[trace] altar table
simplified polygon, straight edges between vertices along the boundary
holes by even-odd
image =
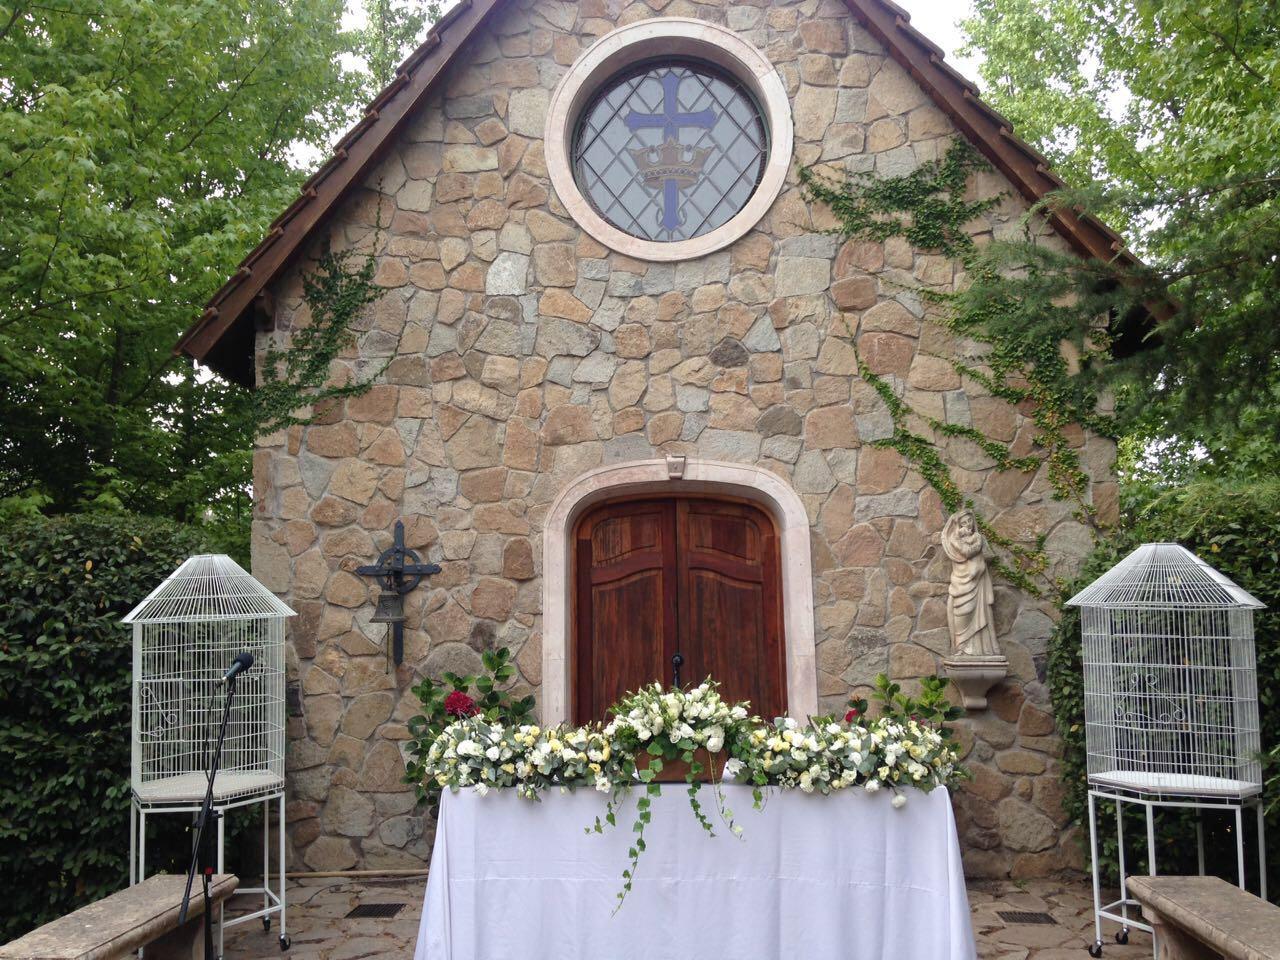
[[[666,958],[722,960],[974,960],[975,949],[954,821],[947,791],[908,791],[904,808],[892,809],[888,790],[870,796],[859,788],[825,796],[771,790],[762,811],[753,810],[750,787],[724,786],[727,804],[744,830],[739,840],[717,819],[710,785],[699,790],[700,801],[716,827],[710,838],[694,819],[683,784],[666,784],[654,804],[631,894],[615,913],[633,836],[634,800],[618,812],[618,825],[601,835],[584,831],[604,811],[605,795],[581,789],[571,794],[547,792],[539,803],[522,799],[506,789],[481,797],[469,790],[443,796],[414,960],[662,960]]]

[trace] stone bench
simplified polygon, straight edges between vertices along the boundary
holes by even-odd
[[[0,948],[0,960],[117,960],[145,947],[146,960],[203,960],[203,903],[199,877],[195,881],[186,923],[180,925],[178,920],[186,876],[157,874],[51,922]],[[215,875],[209,885],[212,902],[221,905],[238,887],[238,878],[233,875]]]
[[[1127,878],[1128,893],[1142,904],[1143,912],[1154,928],[1159,960],[1280,960],[1280,908],[1216,877],[1155,876]]]

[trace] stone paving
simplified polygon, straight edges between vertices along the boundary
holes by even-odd
[[[313,879],[290,882],[288,916],[292,945],[289,960],[357,960],[368,957],[412,957],[419,922],[425,879],[411,879],[346,881],[338,879]],[[1081,960],[1093,938],[1090,893],[1085,879],[1022,881],[970,881],[969,894],[980,960]],[[225,960],[263,960],[280,957],[275,928],[267,935],[255,921],[227,933]],[[1105,960],[1138,960],[1152,956],[1150,936],[1135,930],[1124,947],[1109,939],[1115,928],[1107,924]],[[354,905],[396,901],[407,905],[394,919],[343,919]],[[1055,924],[1006,924],[998,915],[998,911],[1046,912],[1054,918]]]

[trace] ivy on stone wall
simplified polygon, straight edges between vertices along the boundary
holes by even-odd
[[[980,248],[970,232],[971,224],[1001,202],[1002,196],[970,200],[966,193],[971,174],[990,169],[966,141],[957,141],[944,156],[902,176],[882,178],[864,172],[839,177],[804,168],[800,174],[808,201],[825,203],[841,223],[836,232],[847,239],[879,242],[900,238],[918,250],[954,258],[963,267],[955,292],[903,286],[937,308],[936,320],[956,334],[983,345],[981,366],[957,357],[950,361],[961,377],[1024,412],[1037,431],[1030,445],[1000,441],[970,426],[925,415],[911,406],[899,384],[872,371],[859,357],[859,374],[873,386],[891,414],[893,434],[872,444],[896,450],[935,489],[948,512],[971,508],[983,533],[996,550],[995,566],[1007,580],[1037,597],[1045,592],[1044,574],[1048,567],[1043,532],[1030,546],[1001,534],[959,487],[939,450],[939,440],[959,437],[975,443],[1000,469],[1033,472],[1044,468],[1054,499],[1073,502],[1076,519],[1096,526],[1096,517],[1086,498],[1089,480],[1070,441],[1081,427],[1109,436],[1109,419],[1097,412],[1097,396],[1073,375],[1075,367],[1106,352],[1105,332],[1070,353],[1063,345],[1071,342],[1071,330],[1049,324],[1019,325],[1010,321],[1027,316],[1029,296],[1043,295],[1047,307],[1053,296],[1025,275],[1013,283],[1001,283],[999,260]]]
[[[260,433],[268,433],[295,425],[309,425],[335,402],[366,393],[386,366],[359,382],[330,383],[332,362],[355,341],[354,326],[366,307],[380,298],[382,291],[375,283],[376,257],[370,252],[351,266],[356,257],[354,250],[333,251],[327,245],[303,279],[303,298],[310,315],[306,322],[293,324],[287,348],[271,347],[264,351],[258,383],[252,399]]]

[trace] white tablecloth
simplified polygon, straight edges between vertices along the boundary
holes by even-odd
[[[548,793],[539,804],[506,792],[445,794],[442,803],[414,960],[605,960],[677,958],[759,960],[973,960],[975,949],[953,815],[946,790],[909,791],[906,807],[893,810],[888,792],[870,795],[859,789],[824,797],[771,791],[763,811],[752,810],[749,787],[726,786],[727,801],[745,832],[739,840],[717,821],[709,785],[699,795],[718,830],[710,839],[695,821],[682,785],[664,785],[662,796],[653,798],[653,816],[631,893],[616,915],[614,909],[632,835],[633,808],[619,811],[617,826],[600,835],[583,832],[603,810],[605,797],[595,792]]]

